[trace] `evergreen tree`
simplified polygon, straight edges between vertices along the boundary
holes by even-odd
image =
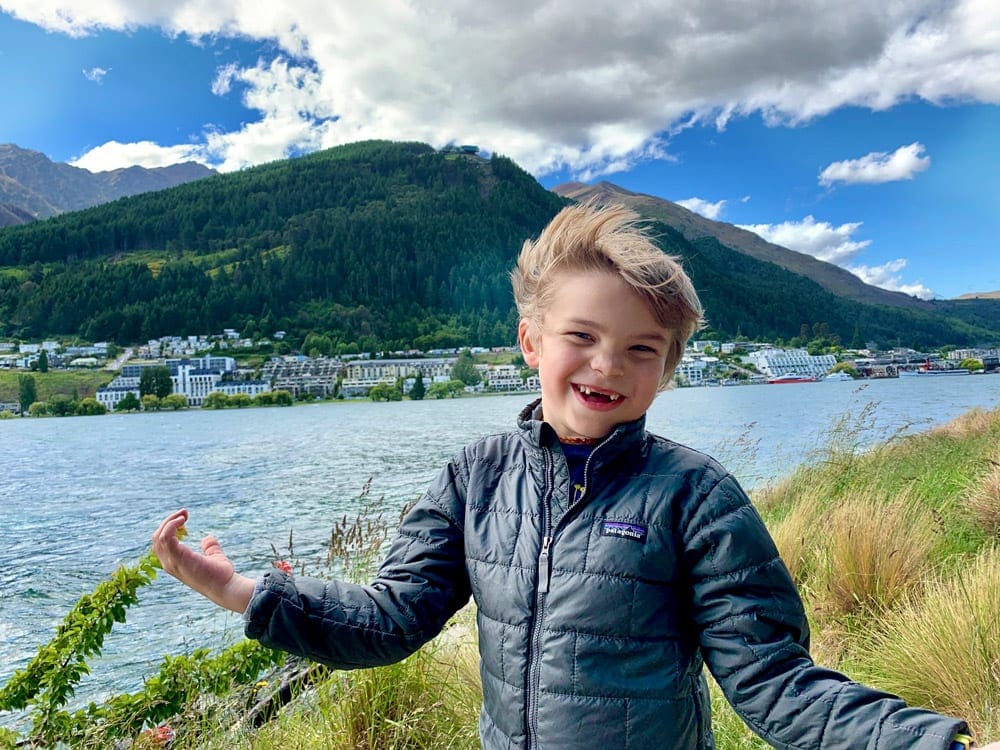
[[[423,400],[426,394],[426,389],[423,378],[422,372],[418,372],[409,394],[411,400]]]
[[[26,414],[31,406],[37,399],[37,393],[35,380],[33,376],[29,375],[19,375],[18,379],[19,393],[19,402],[22,415]]]
[[[168,367],[163,366],[145,367],[141,372],[139,386],[140,396],[153,395],[160,399],[164,398],[172,393],[173,387]]]
[[[47,373],[49,368],[47,351],[43,348],[40,353],[38,358],[37,365],[38,372],[43,373]]]
[[[850,346],[853,349],[860,350],[865,348],[865,342],[863,337],[862,337],[859,324],[856,323]]]

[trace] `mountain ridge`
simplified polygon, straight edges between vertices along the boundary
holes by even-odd
[[[185,162],[164,167],[149,168],[134,166],[97,173],[61,162],[54,162],[42,153],[7,143],[0,145],[0,226],[10,226],[37,219],[49,218],[64,212],[88,208],[120,198],[151,191],[165,189],[216,174],[216,171],[195,162]]]
[[[668,200],[647,194],[632,191],[607,181],[602,181],[593,185],[577,182],[564,183],[553,188],[557,194],[579,201],[591,199],[619,202],[650,218],[657,218],[674,227],[688,240],[693,241],[709,236],[717,239],[725,246],[763,261],[773,263],[797,274],[810,278],[835,295],[869,304],[884,304],[915,309],[930,310],[932,305],[919,298],[867,284],[850,272],[838,266],[767,241],[752,232],[728,223],[711,220]]]
[[[50,334],[132,343],[162,336],[233,328],[267,334],[284,329],[292,341],[326,353],[512,344],[517,321],[508,277],[523,241],[536,235],[569,199],[549,190],[507,157],[444,153],[424,144],[369,140],[134,196],[0,230],[0,336],[34,338]],[[706,307],[711,336],[745,336],[759,340],[873,341],[890,346],[976,345],[1000,340],[1000,301],[987,299],[935,302],[927,309],[864,303],[833,294],[809,277],[733,249],[709,234],[689,241],[679,229],[652,216],[654,234],[662,250],[680,256]]]

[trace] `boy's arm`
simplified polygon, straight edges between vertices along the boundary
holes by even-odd
[[[702,498],[684,527],[685,555],[691,581],[693,614],[704,658],[730,703],[752,729],[778,748],[856,747],[871,750],[948,750],[957,733],[969,731],[964,722],[926,710],[910,707],[897,697],[854,682],[839,673],[816,666],[808,654],[808,625],[799,594],[759,516],[735,480],[726,475]]]
[[[233,564],[224,553],[217,539],[213,536],[206,536],[201,542],[201,554],[181,542],[184,527],[189,517],[186,509],[182,509],[165,518],[152,537],[152,547],[164,570],[191,588],[222,607],[241,613],[248,607],[255,584],[254,580],[236,573]]]
[[[293,576],[278,570],[267,571],[246,612],[246,635],[272,647],[309,658],[335,668],[371,667],[401,660],[438,634],[449,618],[469,600],[470,588],[464,553],[465,488],[468,482],[462,467],[451,463],[402,521],[396,537],[374,580],[368,585]]]

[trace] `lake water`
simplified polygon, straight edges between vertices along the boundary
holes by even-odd
[[[439,469],[462,445],[486,433],[508,429],[530,396],[514,395],[454,400],[392,403],[344,402],[286,408],[141,414],[61,419],[0,420],[0,684],[29,660],[74,603],[122,563],[131,564],[147,550],[150,536],[162,517],[180,505],[189,508],[192,539],[214,532],[242,572],[252,576],[264,571],[272,557],[271,544],[284,551],[292,531],[298,557],[319,556],[335,520],[358,510],[357,494],[371,477],[371,493],[392,509],[414,500]],[[832,425],[843,421],[848,438],[863,446],[902,432],[918,431],[950,419],[974,407],[1000,406],[1000,375],[685,389],[660,394],[648,415],[648,429],[717,456],[750,488],[775,480],[828,444]],[[164,654],[224,645],[242,637],[240,617],[220,611],[164,574],[154,584],[140,591],[141,601],[106,640],[104,654],[78,692],[78,704],[141,686],[143,676],[153,673]],[[0,725],[15,726],[16,717],[0,715]]]

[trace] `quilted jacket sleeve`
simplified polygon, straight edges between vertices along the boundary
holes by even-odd
[[[340,669],[385,665],[403,659],[438,634],[449,618],[469,600],[470,592],[463,551],[464,494],[467,480],[458,462],[447,466],[402,522],[388,554],[371,584],[362,585],[292,576],[276,570],[266,574],[246,613],[246,635],[265,644]]]
[[[808,626],[799,594],[762,521],[735,480],[729,475],[713,479],[684,526],[684,542],[693,593],[693,612],[699,631],[703,657],[731,704],[752,729],[775,747],[814,750],[833,748],[866,748],[870,750],[945,750],[956,733],[967,730],[964,723],[926,710],[912,708],[896,697],[851,681],[842,674],[816,666],[808,655]]]

